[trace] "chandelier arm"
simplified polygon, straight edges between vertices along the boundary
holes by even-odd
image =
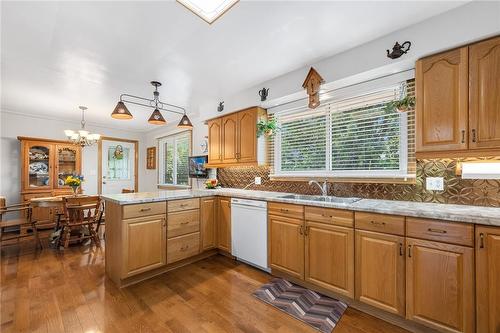
[[[154,103],[155,101],[154,100],[141,97],[128,94],[124,94],[120,95],[120,97],[121,102],[133,104],[150,108],[154,108],[151,104],[147,104],[127,99],[127,97],[134,99],[136,99],[149,102],[150,103]],[[161,110],[174,113],[183,115],[186,114],[186,110],[182,107],[166,103],[160,102],[159,100],[158,104],[162,106],[157,108]],[[183,112],[167,109],[166,110],[165,105],[168,106],[177,108],[183,110]]]

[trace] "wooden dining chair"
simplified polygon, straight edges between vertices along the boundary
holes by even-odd
[[[15,239],[18,241],[22,238],[27,237],[33,237],[35,241],[37,248],[42,246],[38,233],[36,222],[32,218],[32,208],[29,202],[26,202],[7,206],[4,197],[0,197],[0,250],[3,242]],[[14,214],[18,216],[8,219],[4,216],[8,214],[12,215]],[[6,229],[16,229],[11,232],[5,233]],[[26,229],[31,229],[33,233],[28,233]]]
[[[64,197],[64,210],[65,218],[62,224],[60,243],[66,248],[69,246],[70,242],[80,242],[86,239],[91,239],[96,245],[100,246],[100,240],[96,231],[101,217],[102,204],[99,196],[87,196],[83,197]]]

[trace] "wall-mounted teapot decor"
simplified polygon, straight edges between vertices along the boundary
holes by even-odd
[[[267,98],[269,94],[269,88],[266,89],[265,87],[260,90],[259,91],[258,93],[261,99],[261,101],[266,101]]]
[[[218,113],[219,112],[222,112],[224,109],[224,101],[220,102],[219,103],[219,104],[217,108]]]
[[[402,44],[399,44],[399,42],[396,42],[391,52],[388,50],[386,50],[387,54],[387,57],[392,59],[396,59],[407,53],[410,49],[411,45],[411,41],[406,41]]]

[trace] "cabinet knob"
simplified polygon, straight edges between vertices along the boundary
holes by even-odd
[[[462,136],[461,143],[465,143],[465,130],[462,130],[461,132]]]
[[[472,129],[472,142],[475,143],[476,143],[476,129]]]
[[[479,236],[480,240],[480,243],[479,248],[482,249],[485,247],[484,244],[484,234],[482,233],[481,232]]]

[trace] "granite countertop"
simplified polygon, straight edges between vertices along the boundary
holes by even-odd
[[[367,199],[362,199],[353,203],[322,202],[303,199],[289,198],[282,198],[293,193],[289,193],[235,189],[228,189],[222,188],[214,190],[182,190],[147,192],[132,193],[126,194],[102,195],[103,199],[120,205],[136,204],[141,203],[164,201],[180,199],[212,196],[216,195],[266,201],[279,202],[333,208],[398,215],[436,219],[459,222],[472,223],[496,226],[500,226],[500,208],[476,206],[402,201]]]

